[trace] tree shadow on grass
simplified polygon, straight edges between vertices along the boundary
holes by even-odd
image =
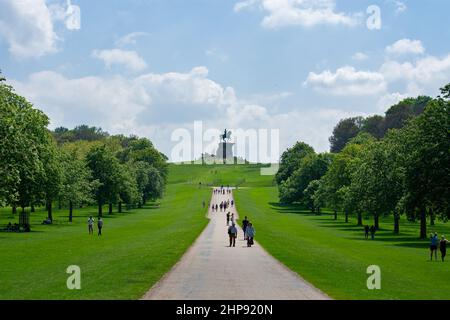
[[[315,215],[315,213],[312,213],[310,210],[299,204],[286,204],[274,202],[269,202],[268,204],[270,205],[272,209],[279,213],[301,214],[304,215]]]

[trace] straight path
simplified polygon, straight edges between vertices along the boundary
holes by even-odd
[[[193,245],[176,265],[152,288],[144,295],[143,300],[302,300],[309,299],[318,300],[330,298],[280,263],[265,251],[256,241],[254,246],[248,248],[244,239],[242,230],[238,227],[239,235],[234,248],[229,248],[226,220],[226,212],[212,212],[210,206],[208,214],[210,221],[208,225]],[[232,194],[213,194],[210,204],[214,204],[233,199]],[[234,206],[227,209],[238,218],[238,214]],[[257,221],[254,225],[256,232],[255,240],[258,236],[258,226]]]

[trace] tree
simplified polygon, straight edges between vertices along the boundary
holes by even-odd
[[[375,115],[365,119],[363,122],[363,125],[361,130],[370,134],[374,137],[378,139],[379,139],[383,138],[384,134],[384,117],[379,115]]]
[[[397,104],[391,107],[386,113],[384,121],[384,134],[390,129],[399,129],[403,127],[407,122],[409,120],[419,115],[424,111],[425,107],[433,98],[426,96],[420,96],[416,98],[408,98],[403,100]]]
[[[442,88],[440,88],[440,91],[443,99],[450,99],[450,83],[446,85]]]
[[[23,211],[38,199],[43,198],[41,185],[45,175],[43,154],[51,142],[51,138],[47,128],[49,121],[47,117],[40,111],[36,109],[24,98],[14,93],[12,87],[3,84],[4,78],[0,76],[0,174],[1,178],[0,191],[0,205],[4,205],[8,204],[15,208],[20,206]]]
[[[59,197],[62,186],[63,179],[62,162],[61,156],[59,151],[53,143],[47,145],[47,148],[43,149],[42,156],[43,161],[44,175],[40,185],[43,193],[48,213],[48,219],[53,222],[53,201]]]
[[[73,222],[73,209],[74,205],[79,205],[83,203],[90,203],[93,199],[92,194],[95,189],[99,187],[97,180],[92,180],[91,173],[84,160],[78,158],[75,152],[71,153],[61,151],[62,169],[63,176],[60,194],[62,200],[66,201],[69,205],[69,222]]]
[[[299,168],[300,162],[305,156],[309,154],[314,153],[314,149],[310,146],[305,143],[301,142],[297,142],[293,147],[285,151],[282,155],[278,171],[275,177],[276,182],[279,186],[289,178],[293,173],[295,171]]]
[[[87,165],[92,173],[92,181],[96,180],[100,183],[95,191],[95,198],[98,204],[98,213],[101,218],[102,214],[102,208],[105,203],[111,204],[117,202],[121,188],[121,166],[118,160],[110,150],[104,146],[94,147],[86,156]]]
[[[405,156],[405,181],[407,193],[403,202],[410,208],[417,208],[420,213],[421,228],[420,237],[423,238],[427,237],[426,224],[426,219],[427,215],[436,215],[445,220],[450,217],[450,208],[449,204],[450,194],[450,116],[450,102],[440,99],[430,102],[421,116],[415,119],[402,131],[404,136],[402,143],[403,152]]]
[[[332,160],[332,154],[321,154],[309,153],[300,162],[299,168],[281,185],[279,195],[280,193],[280,201],[284,203],[302,202],[304,199],[304,192],[311,181],[320,179],[326,172]]]
[[[361,129],[364,123],[364,117],[355,117],[353,118],[349,118],[341,120],[336,126],[333,131],[332,135],[329,139],[331,146],[331,152],[335,153],[340,152],[351,139],[357,136]]]

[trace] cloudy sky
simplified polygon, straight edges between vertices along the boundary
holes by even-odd
[[[447,17],[450,10],[450,2],[446,0],[414,1],[400,0],[189,0],[0,0],[0,69],[18,91],[51,117],[51,127],[85,124],[99,126],[111,133],[136,134],[150,138],[160,150],[169,155],[176,142],[171,141],[171,134],[178,128],[192,129],[194,121],[202,120],[204,128],[279,129],[282,150],[300,139],[310,144],[318,151],[329,150],[328,138],[338,120],[347,116],[379,114],[404,97],[425,94],[437,96],[439,87],[450,81],[450,30]]]

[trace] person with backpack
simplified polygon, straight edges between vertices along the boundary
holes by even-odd
[[[88,227],[89,235],[93,235],[93,226],[95,222],[94,218],[91,215],[88,220]]]
[[[229,242],[229,247],[235,247],[236,240],[237,234],[237,229],[235,225],[235,223],[231,223],[233,224],[228,228]]]
[[[101,217],[100,217],[98,221],[98,225],[97,223],[98,229],[98,236],[101,236],[102,235],[103,221]]]
[[[254,228],[252,223],[250,221],[246,229],[247,243],[247,247],[251,247],[254,243],[254,237],[256,232]]]

